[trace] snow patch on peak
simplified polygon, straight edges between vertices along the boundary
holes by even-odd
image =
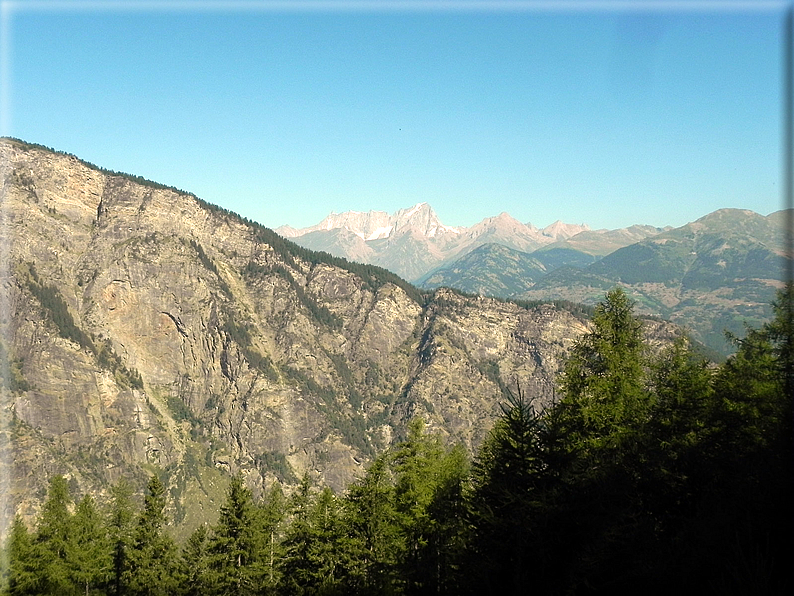
[[[379,227],[373,231],[369,236],[365,238],[363,234],[360,234],[365,241],[374,240],[385,238],[389,237],[390,234],[393,229],[393,225]]]

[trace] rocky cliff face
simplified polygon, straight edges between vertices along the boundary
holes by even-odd
[[[401,436],[409,419],[420,414],[434,427],[473,450],[493,423],[505,387],[519,387],[542,406],[553,396],[554,380],[571,345],[586,328],[586,322],[548,304],[529,309],[489,299],[465,298],[444,289],[425,295],[384,270],[306,251],[262,227],[178,191],[98,169],[75,158],[12,140],[0,141],[2,260],[0,264],[3,403],[0,442],[5,498],[2,503],[4,524],[15,511],[31,516],[40,505],[49,476],[60,472],[70,478],[75,492],[100,494],[123,474],[140,486],[151,472],[161,473],[170,488],[171,513],[185,533],[205,518],[203,511],[216,510],[227,472],[241,470],[254,490],[276,479],[291,484],[305,473],[339,490],[359,475],[373,455]]]

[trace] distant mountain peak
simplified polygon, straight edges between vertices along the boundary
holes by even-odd
[[[421,202],[408,209],[402,209],[396,212],[393,217],[393,231],[398,234],[406,228],[411,228],[413,231],[430,238],[447,233],[458,233],[458,229],[443,225],[430,205],[425,202]]]
[[[388,238],[401,233],[405,233],[409,230],[416,234],[432,238],[449,233],[455,234],[459,233],[458,228],[447,226],[442,223],[430,205],[425,202],[420,202],[412,207],[399,210],[391,215],[384,211],[370,211],[366,212],[350,211],[339,213],[332,212],[317,225],[297,230],[289,226],[277,227],[276,232],[291,238],[296,238],[313,232],[345,229],[355,234],[366,242]]]
[[[524,224],[520,222],[513,217],[508,213],[504,211],[497,215],[493,217],[487,218],[482,221],[497,223],[505,223],[513,225],[517,224],[521,226],[530,227],[535,227],[530,224]]]
[[[418,212],[428,212],[434,215],[436,215],[428,203],[424,202],[421,202],[408,209],[402,209],[397,212],[397,215],[403,215],[409,218],[413,215]]]
[[[285,225],[275,231],[308,248],[324,251],[350,259],[380,265],[395,272],[409,280],[417,280],[444,263],[456,258],[484,244],[495,243],[520,251],[529,252],[550,244],[564,241],[591,228],[584,224],[568,224],[558,221],[541,231],[530,223],[522,223],[506,212],[486,218],[470,227],[454,227],[443,224],[429,203],[421,201],[410,207],[401,209],[392,214],[382,211],[331,213],[317,225],[297,230]]]
[[[555,240],[564,240],[574,236],[581,232],[590,230],[589,226],[585,224],[569,224],[565,223],[560,220],[558,220],[541,230],[542,234]]]

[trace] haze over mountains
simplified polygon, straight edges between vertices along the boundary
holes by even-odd
[[[317,225],[298,230],[287,226],[278,227],[275,231],[307,248],[325,251],[351,260],[383,266],[414,283],[432,271],[476,247],[492,242],[523,251],[530,251],[563,240],[589,229],[586,225],[566,224],[558,221],[543,229],[519,222],[506,213],[485,219],[471,228],[444,226],[428,203],[420,203],[410,208],[401,210],[391,215],[381,211],[333,213]]]
[[[430,206],[424,202],[391,215],[381,212],[332,214],[316,226],[299,230],[282,227],[277,230],[304,246],[353,260],[381,265],[427,289],[445,286],[476,294],[515,299],[564,299],[590,304],[597,303],[612,286],[623,284],[638,303],[638,311],[668,319],[688,328],[694,337],[724,355],[733,350],[724,337],[725,330],[741,334],[745,323],[758,324],[771,316],[770,304],[783,276],[783,211],[764,216],[747,210],[723,209],[676,229],[639,225],[613,230],[591,230],[586,224],[566,224],[559,221],[543,229],[519,222],[504,212],[468,228],[446,226],[440,222]]]
[[[70,156],[15,140],[0,140],[2,239],[7,242],[0,272],[0,382],[4,398],[0,431],[0,478],[7,479],[9,498],[0,511],[0,536],[15,512],[31,519],[41,505],[47,480],[56,473],[68,476],[76,494],[101,494],[123,475],[141,487],[155,470],[168,486],[170,514],[181,532],[189,532],[220,504],[228,473],[241,472],[250,487],[261,490],[274,480],[295,484],[303,474],[337,489],[349,484],[379,452],[404,435],[407,422],[416,416],[473,452],[499,414],[504,389],[520,387],[539,408],[553,399],[557,375],[572,346],[590,324],[583,310],[546,304],[519,304],[438,289],[421,291],[385,269],[307,250],[265,228],[186,193],[136,177],[107,171]],[[589,300],[618,278],[646,308],[669,307],[672,318],[763,316],[777,284],[781,214],[765,217],[751,212],[721,211],[674,231],[643,227],[607,232],[557,225],[544,232],[502,214],[467,229],[444,227],[426,204],[388,217],[342,215],[298,239],[355,238],[363,250],[382,249],[395,263],[419,261],[417,273],[459,255],[460,273],[502,283],[503,293]],[[649,319],[643,328],[650,343],[658,348],[682,333],[675,325]],[[533,279],[530,288],[510,286],[516,279]]]
[[[540,408],[554,397],[556,377],[570,348],[589,325],[583,311],[546,304],[529,307],[442,290],[422,292],[387,270],[305,250],[264,227],[177,190],[133,176],[106,171],[71,156],[15,140],[0,140],[2,238],[7,241],[0,271],[0,383],[4,399],[0,429],[0,478],[8,480],[8,500],[0,505],[0,536],[16,512],[30,519],[39,510],[49,477],[60,473],[70,478],[74,493],[101,495],[122,475],[141,488],[154,470],[163,477],[169,491],[169,514],[183,533],[207,521],[206,512],[217,510],[230,472],[241,472],[252,489],[261,490],[275,479],[293,485],[307,472],[316,483],[340,489],[360,475],[373,456],[404,435],[407,422],[416,416],[473,453],[499,414],[504,388],[520,386]],[[646,334],[656,344],[667,342],[679,332],[670,324],[649,322]],[[422,231],[425,239],[435,224],[435,238],[462,236],[437,225],[427,216]],[[374,217],[367,234],[392,224]],[[405,217],[413,221],[430,211],[424,206]],[[401,239],[420,237],[414,228]]]

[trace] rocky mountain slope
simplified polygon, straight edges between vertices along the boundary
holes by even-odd
[[[741,335],[745,322],[756,326],[771,316],[770,304],[783,276],[783,211],[765,217],[747,210],[725,209],[713,213],[680,228],[661,230],[646,225],[611,231],[586,231],[527,253],[496,244],[484,245],[433,271],[417,282],[419,286],[428,289],[449,287],[481,295],[530,300],[560,298],[593,305],[611,288],[618,284],[625,286],[638,302],[638,312],[665,318],[690,329],[693,337],[726,356],[734,347],[725,341],[724,330]]]
[[[475,449],[497,414],[504,387],[520,388],[540,405],[551,399],[561,362],[588,322],[549,304],[528,308],[491,299],[463,297],[446,289],[423,294],[388,271],[305,250],[263,227],[182,192],[132,176],[106,171],[71,156],[13,140],[0,140],[0,237],[4,240],[0,272],[0,353],[3,403],[0,431],[3,530],[14,511],[30,517],[40,506],[48,478],[57,473],[66,474],[76,495],[89,491],[99,495],[123,475],[140,487],[150,473],[158,473],[169,486],[169,512],[185,533],[204,520],[204,511],[216,511],[230,472],[241,471],[256,492],[275,479],[294,484],[303,473],[338,490],[360,474],[373,455],[401,436],[409,419],[418,415],[453,440]],[[649,324],[649,334],[663,342],[675,333],[669,325]]]
[[[529,289],[512,295],[528,299],[542,299],[559,296],[587,304],[593,304],[601,299],[605,291],[617,284],[623,285],[637,302],[639,312],[663,317],[689,329],[694,338],[723,353],[731,350],[724,337],[724,330],[743,336],[745,323],[757,326],[771,317],[770,305],[782,283],[784,268],[784,220],[783,211],[764,216],[748,210],[722,209],[691,223],[619,249],[585,268],[566,267],[558,269],[541,278]]]
[[[391,216],[383,212],[333,214],[316,226],[302,230],[282,229],[303,246],[366,263],[375,263],[399,274],[426,289],[448,287],[486,296],[533,300],[564,299],[594,305],[615,283],[627,286],[639,304],[640,312],[669,319],[690,329],[694,337],[725,356],[734,348],[725,341],[724,330],[741,334],[745,322],[758,325],[771,315],[770,304],[782,278],[783,218],[773,214],[767,217],[739,209],[718,211],[677,229],[638,225],[615,230],[591,230],[585,226],[557,222],[541,230],[513,219],[506,212],[467,228],[452,228],[442,225],[428,204],[420,204]]]

